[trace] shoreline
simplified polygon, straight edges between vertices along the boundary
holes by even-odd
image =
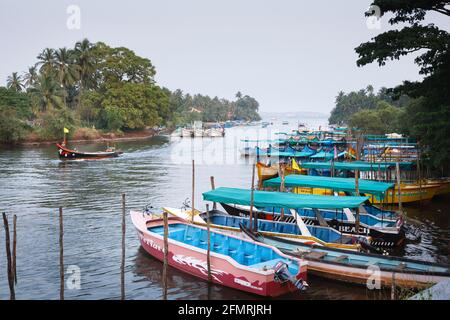
[[[123,136],[118,137],[110,136],[115,134],[108,133],[103,136],[99,138],[89,139],[73,139],[67,140],[71,143],[86,144],[92,143],[111,142],[132,141],[149,139],[162,134],[170,132],[168,129],[160,130],[154,130],[149,130],[124,133]],[[16,144],[16,146],[23,146],[27,147],[56,144],[61,142],[61,140],[47,140],[45,141],[24,141]]]

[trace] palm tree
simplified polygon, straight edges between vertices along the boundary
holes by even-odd
[[[78,78],[78,69],[79,69],[78,65],[74,64],[74,55],[72,51],[65,48],[60,48],[62,49],[57,50],[54,55],[55,57],[56,75],[59,82],[63,89],[64,89],[63,93],[64,97],[64,103],[66,103],[67,93],[68,87],[75,83]]]
[[[38,77],[36,65],[28,68],[28,72],[25,72],[25,74],[23,76],[24,83],[26,87],[30,87],[34,85]]]
[[[83,90],[87,87],[88,81],[90,76],[94,70],[94,63],[92,53],[92,45],[87,38],[83,40],[78,42],[75,45],[74,53],[76,62],[79,67],[80,81],[80,86]]]
[[[63,102],[61,98],[62,94],[60,86],[51,75],[40,74],[38,77],[33,88],[30,89],[30,92],[35,95],[36,95],[39,101],[40,108],[44,111],[50,111],[56,108],[59,108],[63,106]]]
[[[21,91],[23,87],[21,75],[20,77],[17,72],[13,72],[11,76],[8,76],[7,81],[7,88],[18,92]]]
[[[49,75],[54,72],[55,64],[55,54],[54,50],[50,48],[47,48],[42,51],[42,53],[37,56],[38,61],[37,65],[40,65],[40,72],[44,74]]]

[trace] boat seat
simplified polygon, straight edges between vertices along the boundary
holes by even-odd
[[[344,260],[348,259],[348,256],[346,255],[341,255],[333,259],[334,262],[342,262]]]
[[[327,255],[329,253],[323,252],[318,252],[315,251],[307,253],[304,257],[307,259],[321,259]]]

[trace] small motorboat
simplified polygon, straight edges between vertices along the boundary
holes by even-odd
[[[65,146],[65,142],[60,144],[55,144],[58,148],[58,152],[59,158],[64,159],[68,159],[72,160],[77,159],[102,159],[106,158],[117,157],[123,153],[121,150],[118,150],[113,147],[107,147],[106,151],[94,152],[82,152],[75,149],[70,149]]]
[[[306,289],[307,263],[301,259],[287,256],[275,248],[255,241],[241,238],[215,231],[210,231],[210,269],[212,282],[218,284],[258,295],[274,297],[297,291]],[[181,219],[173,217],[168,217],[168,264],[176,269],[204,280],[208,280],[207,252],[208,232],[206,228],[187,223]],[[130,211],[132,221],[137,231],[141,245],[147,253],[159,260],[164,261],[164,220],[152,214],[148,215],[144,212]]]

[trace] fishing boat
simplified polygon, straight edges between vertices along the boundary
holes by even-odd
[[[289,125],[289,121],[282,121],[282,125]]]
[[[277,164],[267,165],[260,162],[256,162],[257,173],[259,181],[263,181],[277,176],[279,167]]]
[[[106,158],[117,157],[123,153],[121,150],[117,150],[113,147],[108,147],[105,151],[95,152],[85,152],[79,151],[75,149],[70,149],[66,147],[64,142],[60,144],[56,144],[58,151],[59,158],[72,160],[77,159],[102,159]]]
[[[405,239],[405,232],[403,226],[404,221],[401,216],[394,212],[371,207],[373,206],[369,203],[359,205],[359,216],[360,222],[358,232],[356,232],[356,218],[355,213],[348,208],[340,210],[315,210],[307,208],[296,209],[297,213],[307,223],[320,224],[320,218],[323,218],[328,225],[342,232],[353,234],[365,234],[371,236],[375,245],[383,247],[394,247],[403,244]],[[298,188],[310,189],[308,194],[317,194],[314,190],[318,190],[320,195],[328,193],[319,191],[331,190],[336,196],[340,190],[343,195],[352,194],[356,195],[356,184],[354,179],[350,178],[328,177],[300,175],[290,175],[281,180],[281,177],[274,178],[264,181],[263,186],[271,188],[287,188],[298,194]],[[360,179],[358,183],[358,192],[371,194],[383,198],[388,191],[394,188],[394,184]],[[280,208],[273,208],[267,207],[260,209],[263,212],[269,212],[280,215]],[[247,212],[249,208],[239,208]],[[299,194],[305,194],[303,191]]]
[[[182,128],[180,127],[178,128],[177,128],[171,133],[171,137],[182,137]]]
[[[240,233],[239,225],[242,224],[248,227],[252,224],[257,226],[258,231],[265,235],[269,235],[289,239],[295,242],[304,243],[314,243],[320,246],[335,247],[344,249],[357,251],[362,250],[370,250],[368,243],[369,239],[361,239],[344,235],[334,229],[312,226],[307,226],[300,222],[301,227],[294,223],[287,222],[258,219],[251,223],[248,216],[234,216],[216,209],[206,213],[197,212],[194,216],[193,223],[200,226],[206,226],[208,221],[210,222],[210,227],[219,230],[236,235]],[[192,218],[191,211],[187,211],[182,209],[168,207],[163,209],[172,215],[183,219],[188,222],[192,222]]]
[[[297,241],[304,242],[310,242],[325,246],[342,248],[350,250],[360,250],[362,245],[369,250],[373,248],[370,244],[371,238],[364,235],[351,235],[345,234],[325,224],[317,226],[313,225],[306,225],[294,209],[297,208],[311,208],[315,209],[324,208],[334,209],[353,208],[357,207],[362,203],[367,200],[367,197],[338,197],[306,195],[298,195],[290,193],[281,192],[255,191],[245,189],[222,187],[203,193],[203,200],[220,203],[229,214],[236,216],[240,215],[239,219],[235,219],[231,218],[218,220],[226,226],[232,226],[237,227],[237,222],[250,222],[253,214],[255,222],[261,231],[268,232],[276,236],[292,238]],[[264,212],[262,215],[257,208],[264,208],[267,207],[283,208],[286,215],[294,218],[290,221],[273,221],[274,213]],[[236,206],[249,206],[254,205],[254,212],[241,210]],[[231,209],[236,210],[233,213]]]
[[[264,244],[215,231],[210,231],[210,269],[212,282],[218,284],[262,296],[275,297],[307,288],[306,278],[307,274],[307,263],[300,259],[283,254],[277,249]],[[168,264],[179,270],[204,280],[208,280],[207,252],[208,240],[208,232],[205,228],[190,224],[178,218],[168,217]],[[137,231],[141,246],[151,255],[159,260],[164,261],[164,220],[133,211],[130,213],[132,221]]]
[[[306,244],[299,244],[288,239],[265,236],[246,227],[241,224],[241,228],[245,234],[254,240],[277,248],[284,253],[294,257],[302,258],[308,261],[308,273],[314,275],[329,279],[367,286],[368,283],[374,284],[374,281],[379,281],[380,287],[390,287],[393,285],[403,287],[422,289],[428,287],[432,284],[450,279],[450,267],[446,265],[398,257],[347,251],[334,248],[322,247]]]

